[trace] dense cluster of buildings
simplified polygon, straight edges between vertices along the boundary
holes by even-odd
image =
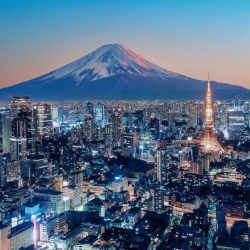
[[[59,103],[35,103],[28,97],[13,97],[11,101],[0,109],[0,250],[35,249],[59,249],[64,250],[111,249],[250,249],[250,102],[239,100],[227,102],[211,101],[211,91],[209,83],[205,102],[199,101],[91,101]]]

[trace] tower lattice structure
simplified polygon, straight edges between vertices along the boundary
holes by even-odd
[[[210,81],[208,78],[207,90],[205,100],[205,127],[203,136],[201,142],[201,147],[204,152],[210,152],[223,151],[223,149],[217,140],[215,133],[214,124],[213,110],[212,95],[211,90]]]

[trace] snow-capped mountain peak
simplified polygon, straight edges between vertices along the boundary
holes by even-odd
[[[108,77],[114,76],[120,74],[128,74],[147,77],[158,77],[164,79],[172,78],[185,79],[186,77],[182,75],[166,70],[149,62],[141,56],[134,52],[130,49],[122,45],[118,44],[108,44],[100,47],[94,51],[81,58],[58,69],[51,72],[42,78],[42,80],[51,79],[57,79],[64,78],[70,76],[74,78],[76,82],[88,81],[88,82],[97,80]]]
[[[150,62],[126,47],[119,44],[108,44],[101,47],[89,54],[75,61],[57,69],[49,73],[27,81],[19,83],[10,87],[0,90],[0,99],[5,100],[13,96],[30,96],[37,100],[58,100],[109,99],[109,100],[116,99],[175,99],[203,99],[206,88],[206,82],[198,80],[176,73],[166,70]],[[249,99],[250,91],[240,87],[221,83],[211,82],[214,93],[214,97],[220,99],[229,99],[237,95],[243,96]]]

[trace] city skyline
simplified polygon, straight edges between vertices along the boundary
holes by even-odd
[[[54,103],[33,101],[29,96],[11,98],[0,110],[0,189],[1,193],[0,206],[0,246],[2,250],[17,249],[79,250],[84,249],[151,249],[162,250],[185,249],[250,249],[250,203],[249,198],[250,146],[250,104],[248,100],[237,99],[222,101],[213,101],[213,86],[208,79],[205,100],[154,100],[148,101],[122,100],[85,100]]]
[[[60,250],[104,249],[109,250],[213,250],[224,249],[241,250],[250,249],[250,77],[248,72],[250,49],[250,30],[245,28],[250,21],[250,2],[230,0],[211,1],[183,0],[105,0],[32,0],[26,1],[10,0],[0,4],[0,66],[0,250],[33,250],[37,249]]]
[[[83,56],[97,47],[107,43],[121,43],[133,49],[155,63],[167,69],[199,79],[205,79],[209,70],[212,79],[250,88],[250,81],[248,73],[248,63],[250,32],[245,28],[250,21],[247,11],[250,6],[247,1],[241,1],[240,4],[233,1],[224,1],[216,2],[206,1],[199,3],[192,1],[160,1],[156,4],[152,1],[135,1],[131,2],[111,1],[100,3],[96,1],[59,1],[50,1],[22,3],[14,0],[3,3],[0,11],[2,18],[0,23],[3,31],[1,35],[0,82],[0,88],[34,78]]]

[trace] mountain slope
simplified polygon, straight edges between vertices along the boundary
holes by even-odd
[[[51,79],[58,79],[70,76],[72,76],[76,82],[87,81],[93,81],[108,77],[111,77],[120,74],[128,74],[147,77],[152,76],[157,76],[163,79],[174,78],[189,79],[184,76],[164,69],[151,63],[142,57],[131,50],[119,44],[109,44],[107,45],[103,45],[93,52],[87,55],[52,72],[42,78],[42,80]]]
[[[0,90],[0,98],[5,99],[17,95],[30,95],[33,99],[44,100],[63,100],[86,99],[150,99],[178,99],[203,98],[206,86],[203,82],[162,68],[151,63],[131,50],[119,44],[108,44],[101,47],[89,54],[77,60],[40,77]],[[237,86],[227,84],[212,82],[213,93],[215,98],[224,99],[233,98],[235,95],[250,98],[250,90]]]

